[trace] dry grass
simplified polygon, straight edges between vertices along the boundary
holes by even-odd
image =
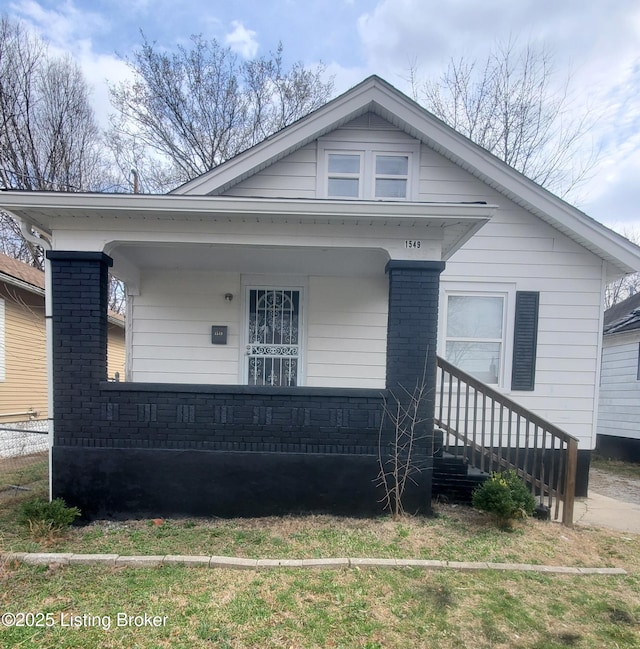
[[[598,455],[594,454],[591,460],[591,464],[593,467],[613,474],[622,477],[640,480],[640,463],[634,462],[628,462],[605,458]]]
[[[435,518],[361,519],[327,516],[276,517],[255,519],[199,519],[96,521],[40,543],[30,540],[28,530],[15,525],[16,506],[39,492],[37,479],[29,492],[6,492],[0,499],[0,545],[1,549],[162,554],[211,554],[267,558],[365,556],[529,563],[552,565],[621,567],[628,571],[627,577],[597,577],[490,571],[474,572],[372,569],[241,571],[173,567],[144,569],[74,566],[36,566],[9,564],[0,567],[0,610],[51,613],[56,624],[50,629],[0,627],[0,647],[29,646],[54,649],[107,648],[125,646],[153,649],[160,647],[240,649],[257,647],[295,649],[323,647],[374,649],[436,648],[521,649],[561,649],[566,647],[612,649],[636,647],[640,628],[640,536],[584,527],[569,529],[555,523],[528,520],[517,524],[511,533],[496,528],[489,517],[464,506],[438,505]],[[167,615],[167,625],[160,628],[115,628],[116,613]],[[108,631],[101,628],[63,628],[63,616],[86,614],[108,617],[115,625]]]

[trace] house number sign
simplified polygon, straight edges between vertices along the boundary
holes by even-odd
[[[422,241],[420,240],[405,240],[404,245],[405,249],[420,249],[422,245]]]
[[[212,344],[227,344],[227,326],[217,326],[213,325],[211,329],[211,340]]]

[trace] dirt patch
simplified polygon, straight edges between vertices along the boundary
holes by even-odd
[[[640,479],[629,477],[621,476],[611,472],[591,467],[589,474],[589,491],[612,498],[626,502],[640,505]]]

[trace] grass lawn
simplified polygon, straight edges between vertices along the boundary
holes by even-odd
[[[415,569],[376,569],[247,571],[169,566],[146,569],[104,567],[0,565],[0,612],[42,614],[39,621],[52,627],[0,627],[0,647],[84,648],[89,647],[214,647],[218,648],[279,647],[409,648],[414,647],[551,649],[565,647],[608,649],[640,646],[640,536],[586,528],[567,529],[556,523],[527,520],[510,532],[498,530],[488,518],[466,507],[440,506],[435,518],[359,519],[319,516],[224,520],[216,519],[147,520],[97,523],[72,528],[62,536],[35,540],[15,522],[17,506],[41,489],[36,479],[31,492],[0,491],[0,550],[226,555],[268,558],[296,558],[362,556],[535,563],[553,565],[623,567],[627,576],[583,576],[487,571],[480,572],[430,571]],[[119,616],[157,616],[158,626],[128,624],[118,627]]]

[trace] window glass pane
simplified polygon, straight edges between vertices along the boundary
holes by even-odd
[[[499,375],[501,348],[501,343],[483,343],[469,342],[447,341],[445,354],[446,360],[485,383],[492,384],[499,384]]]
[[[375,184],[375,197],[392,198],[406,198],[407,190],[407,181],[404,179],[376,179]]]
[[[330,173],[354,173],[356,174],[360,172],[360,155],[340,154],[329,154],[328,169]]]
[[[376,175],[408,175],[408,156],[398,156],[378,155],[376,158]]]
[[[449,296],[448,300],[447,321],[447,337],[472,338],[485,338],[502,339],[503,309],[503,298],[488,296]]]
[[[331,197],[337,197],[358,198],[359,194],[359,180],[356,178],[328,178],[328,195]]]

